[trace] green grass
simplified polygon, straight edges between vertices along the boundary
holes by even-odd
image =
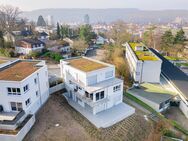
[[[188,136],[188,130],[184,129],[180,124],[173,120],[168,121],[170,122],[172,126],[173,126],[177,129],[183,133]]]
[[[176,63],[176,66],[181,67],[181,66],[188,67],[188,63]]]
[[[167,60],[174,61],[178,61],[179,59],[180,58],[169,56],[164,56]]]
[[[148,61],[156,61],[159,59],[157,57],[153,55],[150,51],[135,51],[135,47],[138,46],[144,46],[144,44],[142,43],[129,43],[130,46],[135,53],[139,60]]]
[[[156,84],[145,83],[140,85],[144,88],[145,88],[146,93],[147,92],[156,93],[167,94],[176,95],[176,93],[175,92],[171,92],[166,90],[162,87],[160,87],[160,86]]]
[[[124,95],[133,101],[137,103],[149,111],[153,113],[153,112],[156,113],[156,111],[148,105],[140,100],[134,96],[128,93],[124,93],[126,94]]]

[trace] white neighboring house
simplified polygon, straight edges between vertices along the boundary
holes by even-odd
[[[160,83],[160,78],[161,70],[162,60],[159,58],[147,48],[144,44],[140,43],[124,43],[126,44],[122,45],[126,47],[126,56],[132,76],[134,79],[135,83],[145,83],[143,82],[150,83]]]
[[[106,41],[106,39],[105,38],[101,36],[97,36],[96,43],[98,45],[104,45]]]
[[[47,67],[44,61],[17,60],[13,60],[15,61],[6,62],[0,65],[0,94],[1,92],[0,99],[0,127],[1,131],[6,131],[1,133],[0,134],[0,140],[22,140],[29,131],[33,125],[35,121],[35,114],[39,109],[47,100],[49,96],[49,91],[48,72]],[[10,131],[18,129],[14,135],[9,134]],[[20,128],[19,127],[23,125],[23,121],[27,122]]]
[[[108,64],[95,60],[85,57],[81,57],[79,58],[73,58],[65,60],[61,60],[60,65],[61,71],[61,75],[64,80],[65,84],[65,86],[68,92],[66,96],[68,100],[72,101],[82,107],[87,112],[91,113],[91,114],[88,118],[87,116],[88,114],[85,116],[92,122],[92,119],[96,118],[95,115],[99,114],[102,112],[107,110],[117,106],[118,105],[123,103],[123,82],[121,79],[115,78],[115,67],[112,65]],[[114,118],[115,119],[111,119],[111,123],[115,124],[118,120],[122,120],[122,115],[119,117],[115,117],[120,115],[117,114]],[[126,109],[125,107],[125,111],[129,111],[130,113],[126,115],[123,115],[124,118],[134,113],[133,107],[132,109]],[[106,120],[107,122],[110,117],[107,117]],[[92,114],[93,116],[95,117],[91,118]],[[102,124],[98,126],[103,126]],[[104,115],[101,117],[104,117],[105,113]],[[123,112],[122,110],[121,113]],[[97,116],[100,117],[99,115]]]
[[[22,39],[18,41],[17,41],[15,49],[17,53],[26,55],[34,51],[39,52],[43,51],[41,50],[45,48],[45,43],[37,39],[32,39],[26,38],[28,39]]]
[[[26,113],[31,114],[35,114],[38,109],[43,105],[48,98],[49,96],[49,91],[48,72],[47,67],[44,61],[32,61],[20,60],[16,60],[16,61],[4,63],[6,64],[0,68],[0,93],[2,94],[0,97],[0,104],[3,108],[4,111],[8,112],[24,110]]]

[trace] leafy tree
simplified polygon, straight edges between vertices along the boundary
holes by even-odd
[[[65,26],[61,26],[60,32],[61,38],[70,37],[69,30],[70,30],[68,25],[63,25]]]
[[[174,42],[176,44],[184,44],[185,40],[186,40],[185,33],[183,30],[184,29],[180,29],[177,33],[175,37]]]
[[[57,35],[59,39],[61,37],[60,30],[60,26],[58,22],[57,25]]]
[[[93,31],[92,33],[92,29],[91,25],[84,25],[80,27],[80,34],[79,35],[81,39],[87,41],[85,42],[89,43],[92,41],[90,40],[96,38],[96,35]]]
[[[174,37],[171,31],[172,30],[169,30],[165,32],[162,37],[161,44],[165,49],[165,47],[169,47],[173,46],[174,42]]]

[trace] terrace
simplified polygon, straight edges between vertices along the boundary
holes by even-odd
[[[135,96],[143,97],[144,98],[148,99],[148,100],[153,102],[159,104],[172,98],[176,96],[177,94],[174,92],[169,91],[165,89],[159,84],[143,83],[142,85],[141,83],[141,88],[139,89],[134,88],[134,89],[129,90],[128,93],[130,93],[134,95]]]
[[[145,45],[141,43],[129,43],[130,46],[139,60],[146,61],[158,61],[159,59],[151,52],[149,50],[146,46],[145,48]],[[143,47],[143,50],[139,50],[135,49],[138,47]]]
[[[83,58],[78,58],[74,59],[68,60],[66,61],[69,62],[69,65],[79,70],[86,72],[94,71],[95,70],[102,69],[108,67],[107,65],[97,62],[93,61],[89,59]]]

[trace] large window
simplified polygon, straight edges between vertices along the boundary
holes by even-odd
[[[103,91],[96,93],[96,101],[100,100],[104,98],[104,91]]]
[[[22,105],[22,103],[18,102],[10,102],[12,111],[22,111],[23,110]]]
[[[7,88],[9,96],[10,95],[21,95],[21,93],[20,88]]]
[[[121,85],[116,85],[118,86],[113,87],[113,91],[116,92],[121,90]]]
[[[25,101],[26,106],[27,106],[31,103],[30,98]]]
[[[24,86],[23,90],[24,88],[24,92],[27,92],[29,90],[29,86],[27,85],[25,86]]]

